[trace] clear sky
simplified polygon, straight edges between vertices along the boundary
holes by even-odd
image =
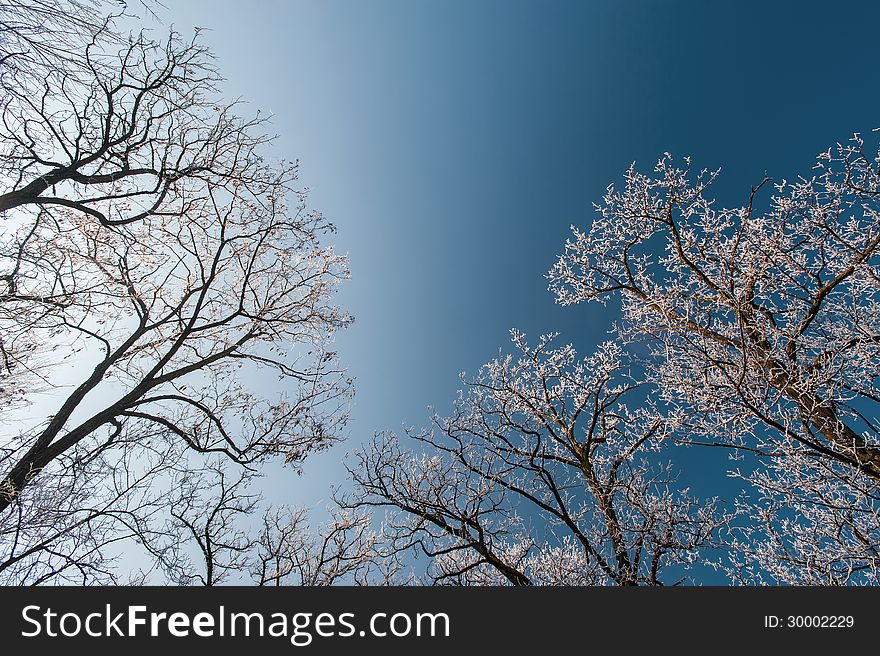
[[[514,326],[532,335],[557,330],[587,355],[615,319],[613,309],[556,307],[543,276],[561,250],[571,224],[589,225],[593,205],[633,160],[649,169],[664,151],[693,156],[697,166],[723,167],[716,195],[721,205],[741,205],[765,171],[779,179],[808,173],[817,153],[835,142],[880,126],[877,44],[880,2],[553,1],[295,0],[266,2],[176,0],[167,3],[171,22],[183,33],[201,25],[227,80],[225,93],[274,114],[278,155],[301,160],[301,183],[312,188],[310,203],[339,227],[333,242],[350,255],[352,274],[339,299],[357,320],[338,340],[340,356],[355,378],[357,391],[348,443],[306,463],[303,478],[272,477],[273,496],[322,506],[332,482],[342,482],[341,455],[378,430],[426,422],[429,404],[442,411],[453,401],[460,371],[474,371],[509,343],[507,331]],[[702,451],[688,454],[682,478],[710,492],[717,484],[722,453]]]

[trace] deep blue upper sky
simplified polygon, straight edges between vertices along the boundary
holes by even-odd
[[[877,50],[880,3],[648,1],[557,2],[371,0],[242,2],[211,0],[175,0],[168,9],[175,28],[188,33],[194,25],[209,28],[202,39],[214,49],[227,83],[224,92],[274,114],[278,155],[301,159],[301,181],[312,189],[310,203],[338,225],[337,247],[350,255],[353,276],[339,298],[357,320],[338,340],[340,355],[356,379],[357,391],[349,443],[307,463],[303,478],[276,482],[278,495],[321,506],[331,483],[342,481],[341,454],[375,431],[426,422],[428,405],[447,408],[459,386],[459,371],[473,371],[507,345],[511,326],[532,334],[559,330],[586,355],[609,327],[614,312],[597,307],[559,308],[546,288],[545,273],[560,251],[571,224],[588,225],[593,205],[633,160],[649,169],[664,151],[693,156],[697,166],[723,167],[716,195],[721,205],[740,205],[765,171],[779,179],[808,173],[817,153],[833,143],[880,126]],[[690,455],[683,477],[711,490],[721,454]]]

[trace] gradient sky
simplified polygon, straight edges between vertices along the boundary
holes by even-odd
[[[356,380],[357,392],[348,443],[307,461],[303,477],[272,476],[271,496],[322,507],[333,483],[343,482],[341,455],[377,430],[425,424],[429,407],[448,408],[459,386],[459,372],[475,370],[509,344],[508,330],[515,326],[531,335],[558,330],[585,355],[604,335],[615,317],[612,309],[556,307],[543,276],[561,250],[571,224],[589,225],[593,205],[633,160],[648,170],[664,151],[693,156],[697,166],[723,167],[716,194],[721,205],[741,205],[765,171],[778,179],[808,174],[818,152],[835,142],[880,126],[877,48],[880,3],[643,1],[563,2],[372,0],[241,2],[213,0],[175,0],[167,5],[173,26],[186,33],[200,25],[226,79],[225,93],[272,113],[279,137],[274,154],[301,159],[301,182],[312,189],[309,203],[338,225],[334,243],[350,256],[352,276],[339,299],[357,320],[338,340],[340,355]],[[717,489],[724,453],[693,450],[682,463],[683,477],[699,491]]]

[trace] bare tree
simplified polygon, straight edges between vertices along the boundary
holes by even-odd
[[[54,580],[113,581],[113,546],[122,540],[137,541],[157,564],[151,571],[175,572],[172,561],[183,558],[179,541],[214,550],[200,583],[217,582],[216,549],[223,544],[224,572],[249,570],[234,554],[251,538],[214,535],[213,529],[232,524],[230,517],[252,509],[245,482],[262,462],[277,457],[298,468],[307,455],[340,439],[351,386],[330,348],[333,334],[351,319],[332,303],[337,283],[348,276],[346,260],[321,242],[333,226],[305,205],[305,192],[296,187],[297,163],[268,161],[263,119],[242,119],[216,93],[217,76],[206,48],[173,33],[162,43],[141,34],[121,37],[100,4],[35,2],[0,4],[0,75],[6,88],[0,125],[3,188],[0,192],[0,279],[0,402],[6,425],[0,445],[0,577],[18,583]],[[221,509],[213,527],[198,531],[187,518],[196,507]],[[170,491],[183,481],[212,500],[182,499]],[[52,65],[72,53],[69,66]],[[246,472],[237,479],[225,466]]]
[[[626,406],[625,399],[639,396],[638,386],[628,375],[623,350],[614,342],[605,343],[591,358],[579,359],[571,345],[554,349],[547,335],[533,348],[514,330],[518,357],[506,356],[488,363],[460,396],[450,417],[435,416],[432,431],[408,433],[422,451],[407,452],[394,435],[381,436],[359,453],[350,471],[360,491],[342,502],[349,507],[384,507],[392,510],[385,523],[392,550],[415,549],[431,558],[429,575],[433,583],[539,585],[656,585],[679,582],[730,517],[716,512],[713,501],[701,506],[683,490],[675,490],[673,471],[655,458],[673,427],[642,398],[638,410]]]
[[[876,580],[880,531],[877,503],[880,478],[880,433],[875,416],[880,398],[880,288],[878,275],[880,232],[880,160],[858,136],[821,154],[811,176],[771,185],[768,178],[752,189],[744,205],[729,210],[716,207],[708,192],[719,171],[691,173],[689,160],[678,167],[667,154],[649,176],[630,167],[621,190],[610,186],[589,231],[577,230],[550,273],[551,287],[562,305],[618,297],[623,305],[623,333],[634,349],[644,354],[649,378],[681,417],[691,441],[747,449],[765,463],[755,474],[741,474],[757,485],[759,498],[751,506],[753,521],[738,545],[748,556],[738,558],[737,577],[790,582],[835,583]]]
[[[267,165],[260,151],[270,139],[262,130],[266,122],[258,118],[245,121],[235,114],[235,105],[219,101],[215,85],[220,79],[209,51],[194,40],[187,41],[173,31],[164,42],[154,40],[144,33],[123,37],[115,34],[113,16],[103,19],[86,5],[35,1],[22,7],[2,5],[8,46],[23,50],[7,52],[1,78],[6,86],[0,130],[6,186],[0,197],[0,211],[6,212],[17,207],[70,208],[105,225],[125,225],[153,215],[178,212],[183,201],[179,182],[198,182],[220,187],[226,182],[258,196],[293,179],[283,167]],[[52,13],[56,18],[43,23],[43,13]]]
[[[307,513],[301,509],[279,508],[268,511],[264,516],[262,528],[258,540],[259,549],[250,574],[258,585],[275,586],[288,585],[327,586],[338,582],[363,585],[398,583],[401,579],[397,576],[401,566],[394,558],[382,555],[383,544],[371,525],[372,519],[369,514],[337,510],[315,535],[310,526]]]
[[[67,69],[68,74],[81,71],[84,61],[85,46],[96,40],[106,43],[119,39],[119,34],[112,28],[116,20],[125,15],[125,5],[121,1],[107,6],[112,11],[105,13],[99,0],[4,0],[0,5],[0,46],[2,53],[0,60],[0,83],[4,91],[4,99],[13,96],[20,102],[24,93],[45,87],[46,76],[56,69]]]
[[[378,559],[379,541],[367,514],[337,511],[324,525],[316,527],[309,522],[309,514],[305,509],[286,506],[275,506],[265,509],[256,527],[254,520],[261,510],[260,495],[252,490],[257,476],[247,469],[230,472],[227,464],[221,464],[197,470],[190,467],[177,471],[169,487],[169,511],[162,529],[152,534],[153,541],[146,545],[152,554],[154,566],[162,570],[165,579],[179,585],[215,585],[226,582],[248,581],[256,585],[294,585],[327,586],[335,583],[362,584],[382,582],[389,573],[379,569]]]

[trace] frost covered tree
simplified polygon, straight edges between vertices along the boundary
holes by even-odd
[[[338,282],[348,276],[346,260],[322,242],[333,226],[305,205],[305,194],[297,185],[297,163],[266,159],[265,120],[240,118],[235,105],[221,101],[215,87],[219,79],[208,49],[173,32],[160,42],[143,33],[126,34],[121,26],[132,18],[108,15],[102,3],[36,0],[0,4],[0,81],[4,90],[0,115],[0,404],[4,416],[0,447],[0,580],[11,583],[74,581],[84,583],[126,580],[113,566],[121,545],[137,543],[148,559],[143,571],[178,581],[216,582],[232,571],[250,571],[261,582],[291,580],[299,568],[301,581],[317,581],[322,575],[290,553],[278,554],[272,545],[304,544],[302,515],[289,509],[265,525],[262,539],[243,536],[237,527],[254,506],[253,478],[262,463],[275,458],[298,467],[308,455],[340,439],[352,386],[330,347],[334,333],[351,321],[332,301]],[[322,558],[336,570],[369,542],[360,519],[350,516],[331,525]]]
[[[350,508],[386,508],[385,529],[392,553],[411,549],[430,558],[429,579],[438,584],[572,585],[658,585],[678,582],[729,518],[715,510],[713,501],[700,506],[684,489],[675,489],[673,469],[656,458],[673,427],[640,394],[639,386],[629,377],[625,354],[616,342],[605,343],[592,357],[579,358],[572,346],[553,347],[552,336],[543,336],[534,347],[528,346],[522,334],[512,333],[517,353],[491,361],[466,386],[449,417],[434,416],[432,429],[422,432],[410,431],[405,442],[393,435],[379,436],[359,453],[349,468],[359,490],[342,503]]]
[[[756,485],[758,499],[747,504],[753,520],[738,541],[732,571],[739,580],[802,583],[877,582],[880,530],[877,504],[880,480],[880,428],[877,423],[880,365],[880,157],[858,136],[821,154],[812,173],[794,181],[760,182],[738,208],[718,208],[709,193],[718,171],[692,171],[689,159],[678,165],[667,154],[649,174],[630,167],[620,188],[610,186],[589,230],[576,229],[549,276],[559,303],[622,301],[622,333],[633,350],[642,354],[648,374],[691,441],[726,445],[749,451],[760,461],[757,470],[740,474]]]

